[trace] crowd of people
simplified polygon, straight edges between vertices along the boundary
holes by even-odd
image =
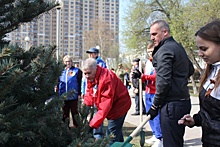
[[[86,59],[81,69],[73,65],[71,57],[67,55],[62,59],[66,67],[61,74],[57,88],[59,95],[68,92],[67,98],[64,103],[63,110],[63,122],[69,116],[69,112],[71,111],[74,127],[79,126],[73,118],[77,113],[77,103],[80,98],[84,99],[84,104],[89,107],[94,107],[96,111],[89,123],[89,127],[93,130],[93,135],[95,139],[104,139],[103,122],[106,118],[108,122],[106,133],[106,138],[112,133],[114,136],[107,145],[110,146],[115,142],[123,142],[124,138],[122,129],[126,115],[131,106],[131,97],[128,91],[132,89],[135,101],[135,112],[131,115],[140,115],[140,113],[150,115],[150,119],[149,123],[152,131],[152,137],[145,142],[155,147],[183,147],[184,143],[185,126],[193,127],[194,126],[202,126],[202,142],[204,147],[217,147],[220,143],[219,139],[220,135],[220,110],[218,106],[220,102],[220,20],[215,20],[209,23],[196,32],[196,45],[199,51],[199,55],[207,65],[201,81],[199,98],[200,102],[200,111],[192,116],[190,115],[191,107],[191,101],[188,86],[189,77],[193,75],[194,71],[194,66],[188,57],[184,48],[171,36],[169,24],[163,20],[156,20],[150,27],[150,35],[151,41],[148,46],[147,50],[149,57],[143,69],[139,67],[140,59],[134,57],[131,68],[127,67],[124,68],[122,63],[119,63],[117,69],[108,69],[105,63],[99,55],[99,50],[95,48],[91,48],[85,53],[88,53],[88,59]],[[144,98],[140,100],[139,96],[144,90]],[[140,111],[140,103],[142,103],[143,109]]]

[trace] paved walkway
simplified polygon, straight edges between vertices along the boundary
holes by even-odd
[[[194,127],[192,128],[186,127],[186,130],[184,138],[185,142],[184,143],[184,147],[200,147],[202,146],[201,139],[201,127]],[[133,116],[130,114],[134,113],[135,109],[135,105],[134,98],[130,98],[132,99],[132,105],[126,117],[125,121],[129,123],[133,124],[137,126],[140,124],[141,118],[138,114],[138,116]],[[191,114],[197,113],[199,109],[199,99],[196,97],[191,97],[191,101],[192,105]],[[149,125],[149,123],[147,123],[144,127],[146,131],[151,131],[151,129]],[[142,121],[143,120],[146,115],[143,115]]]

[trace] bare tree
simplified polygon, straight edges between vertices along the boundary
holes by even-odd
[[[118,39],[115,37],[118,36],[117,32],[115,32],[111,29],[109,24],[99,19],[97,22],[97,20],[93,20],[92,25],[91,23],[93,29],[92,30],[84,31],[84,44],[84,49],[88,49],[91,47],[95,47],[99,46],[100,50],[100,55],[104,60],[108,58],[114,58],[118,57],[118,48],[119,50]]]

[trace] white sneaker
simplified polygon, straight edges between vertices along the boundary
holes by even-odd
[[[157,139],[151,147],[163,147],[163,141],[159,139]]]
[[[152,137],[146,140],[145,139],[145,143],[152,145],[156,140],[157,142],[157,139],[154,134]]]

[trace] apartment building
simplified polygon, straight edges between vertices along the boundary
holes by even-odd
[[[46,13],[33,20],[33,21],[22,25],[16,30],[8,34],[12,44],[18,44],[24,48],[28,48],[31,46],[38,46],[57,45],[59,57],[60,58],[67,54],[72,55],[75,61],[80,61],[88,57],[84,52],[91,47],[97,46],[104,52],[103,48],[108,51],[114,47],[118,49],[119,39],[119,0],[62,0],[64,6],[59,10],[55,8],[48,13]],[[102,39],[105,38],[99,34],[109,35],[110,33],[100,33],[102,27],[102,31],[103,30],[111,32],[111,37],[107,39]],[[96,35],[97,36],[92,35],[93,30]]]

